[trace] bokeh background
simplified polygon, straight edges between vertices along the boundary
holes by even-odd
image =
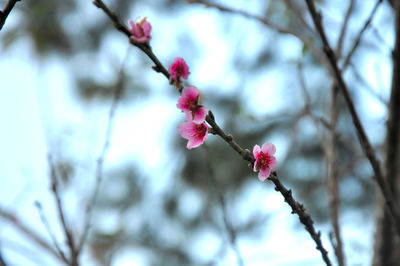
[[[115,29],[108,17],[88,0],[24,0],[17,3],[0,34],[0,208],[26,224],[51,245],[51,238],[39,216],[38,203],[61,247],[68,250],[58,216],[54,196],[50,188],[49,154],[57,171],[68,224],[77,237],[83,232],[86,207],[95,187],[97,160],[104,146],[110,110],[116,87],[122,83],[122,91],[113,121],[109,148],[104,158],[103,179],[93,213],[91,229],[80,260],[82,265],[237,265],[237,260],[224,219],[228,220],[236,237],[236,244],[245,265],[322,265],[323,261],[312,240],[270,182],[261,182],[245,162],[220,138],[210,135],[204,146],[191,150],[186,150],[186,142],[178,135],[177,126],[185,117],[176,107],[178,93],[163,76],[151,69],[152,63],[141,51],[130,45],[126,37]],[[153,26],[151,44],[153,51],[167,68],[178,55],[185,59],[191,69],[188,84],[195,85],[202,92],[204,105],[211,110],[224,130],[231,133],[240,145],[251,150],[254,145],[272,141],[277,147],[278,175],[282,183],[293,189],[295,198],[304,203],[322,237],[331,259],[335,260],[329,237],[332,231],[329,216],[324,153],[321,145],[329,132],[323,122],[329,120],[329,109],[331,78],[309,48],[292,35],[282,34],[253,19],[182,1],[163,0],[105,1],[124,21],[145,16]],[[367,265],[371,262],[375,227],[375,186],[372,180],[372,171],[361,150],[346,107],[340,98],[338,165],[340,180],[340,221],[348,265]],[[393,42],[393,11],[388,3],[383,1],[344,74],[368,135],[380,156],[385,135],[386,110],[391,78],[391,50]],[[267,18],[279,25],[301,33],[320,46],[313,29],[304,1],[255,1],[234,0],[216,2]],[[11,265],[62,265],[62,263],[19,230],[10,220],[0,216],[0,254]],[[349,1],[318,1],[330,41],[335,47]],[[343,43],[343,56],[347,54],[376,1],[356,0]],[[221,206],[220,195],[226,204]]]

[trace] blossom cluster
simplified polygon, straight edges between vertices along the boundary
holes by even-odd
[[[189,149],[195,148],[204,143],[207,138],[210,127],[205,122],[208,110],[200,104],[200,94],[198,89],[193,86],[181,87],[181,79],[187,79],[189,74],[190,74],[188,66],[183,58],[179,57],[174,60],[168,71],[170,75],[170,80],[171,84],[174,84],[181,94],[176,105],[185,115],[187,121],[178,125],[178,131],[181,136],[188,140],[187,147]],[[276,166],[277,162],[274,156],[276,149],[272,143],[267,142],[260,147],[259,145],[255,145],[253,149],[253,155],[255,160],[253,168],[254,172],[259,172],[258,177],[262,182],[269,177],[272,169]],[[142,43],[147,44],[151,38],[150,34],[152,28],[150,23],[146,21],[146,16],[138,22],[129,21],[131,37],[130,35],[130,41],[134,43]]]
[[[181,123],[178,127],[179,132],[182,137],[188,140],[187,148],[190,149],[200,146],[207,139],[209,127],[205,122],[205,119],[207,115],[207,110],[204,106],[200,105],[200,94],[198,88],[191,86],[187,86],[181,91],[181,95],[178,100],[177,106],[185,115],[187,122]],[[180,78],[187,79],[189,74],[189,68],[183,58],[177,57],[169,69],[169,72],[172,82],[179,84],[178,88],[180,88]]]

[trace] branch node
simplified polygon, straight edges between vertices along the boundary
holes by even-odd
[[[212,111],[210,109],[208,112],[209,117],[213,120],[215,121],[215,118]]]
[[[155,65],[151,67],[155,72],[160,73],[161,71],[159,67]]]
[[[217,133],[215,129],[214,128],[210,128],[208,132],[208,133],[213,135],[217,135]]]

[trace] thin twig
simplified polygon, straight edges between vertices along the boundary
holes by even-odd
[[[304,95],[306,108],[308,105],[308,113],[315,125],[318,139],[322,148],[326,162],[328,191],[330,210],[332,222],[337,242],[335,245],[331,240],[339,266],[344,266],[344,254],[339,225],[338,220],[338,206],[339,204],[338,193],[336,159],[336,142],[338,135],[336,132],[336,126],[338,114],[337,103],[338,92],[337,88],[333,88],[332,92],[335,95],[332,95],[331,110],[331,121],[326,125],[311,112],[311,103],[310,96],[307,90],[303,73],[301,61],[298,65],[298,74],[301,88]],[[324,139],[319,129],[319,124],[323,124],[330,132],[330,137],[328,141]]]
[[[316,233],[311,217],[306,212],[304,206],[296,201],[293,197],[290,190],[287,190],[279,181],[275,172],[270,175],[269,180],[273,182],[277,188],[274,188],[284,196],[286,202],[292,207],[292,211],[298,215],[300,220],[304,225],[317,245],[317,249],[321,252],[324,261],[328,266],[332,265],[327,255],[327,252],[324,248],[320,239],[320,232]],[[224,141],[228,143],[231,148],[237,152],[244,160],[249,162],[250,168],[254,164],[255,160],[250,151],[241,147],[233,140],[233,136],[224,132],[218,125],[215,120],[213,113],[210,110],[206,117],[206,121],[212,128],[212,133],[220,136]],[[94,0],[94,4],[105,12],[113,22],[115,27],[119,30],[126,26],[120,25],[120,21],[117,15],[109,10],[107,6],[100,0]],[[150,47],[146,50],[142,49],[156,65],[156,69],[169,79],[169,74],[162,71],[165,68],[152,52]],[[134,43],[131,43],[141,49],[142,46]],[[150,52],[151,56],[146,52],[146,51]]]
[[[68,226],[66,221],[65,212],[62,202],[58,183],[56,170],[54,165],[52,159],[51,155],[49,153],[48,159],[50,170],[51,184],[51,188],[56,201],[57,210],[58,214],[61,224],[63,230],[67,241],[70,252],[70,256],[69,263],[72,266],[78,266],[78,254],[75,247],[74,238],[69,227]]]
[[[118,81],[115,87],[113,100],[109,110],[108,116],[108,120],[104,142],[102,149],[98,158],[97,159],[95,177],[95,187],[91,198],[86,208],[85,216],[85,220],[83,232],[79,243],[77,249],[79,254],[82,250],[84,245],[87,239],[90,227],[91,220],[94,206],[96,202],[100,187],[103,177],[103,166],[105,158],[110,146],[111,137],[114,123],[116,110],[124,85],[124,66],[125,60],[122,64],[120,69]],[[116,15],[115,17],[117,20],[118,18]],[[128,57],[125,55],[125,59]]]
[[[191,4],[201,4],[208,7],[216,8],[222,12],[226,12],[240,15],[247,18],[254,19],[275,30],[279,33],[292,35],[296,37],[308,47],[314,56],[318,59],[320,63],[324,65],[328,65],[328,62],[324,56],[314,43],[313,43],[311,38],[300,33],[296,31],[283,27],[272,22],[265,17],[260,16],[241,10],[234,9],[232,8],[203,0],[184,0]]]
[[[17,2],[22,0],[9,0],[6,4],[2,11],[0,11],[0,30],[2,29],[5,23],[8,16],[14,7],[16,3]]]
[[[374,177],[385,199],[387,207],[388,207],[391,213],[392,217],[395,221],[397,233],[400,235],[400,210],[395,202],[390,188],[387,182],[384,178],[379,160],[378,160],[362,125],[349,92],[349,90],[343,79],[341,72],[338,67],[336,58],[328,42],[321,20],[321,14],[318,13],[312,0],[305,0],[306,2],[315,25],[316,29],[319,34],[323,44],[323,50],[331,66],[330,70],[334,74],[336,83],[344,97],[354,124],[359,140],[364,152],[370,163],[374,171]]]
[[[3,257],[1,248],[1,244],[0,247],[0,266],[7,266],[7,263],[6,263],[4,258]]]
[[[354,5],[355,0],[351,0],[348,7],[341,29],[341,31],[337,42],[337,46],[336,53],[339,59],[341,57],[343,44],[344,39],[348,26],[350,17],[352,13]]]
[[[312,33],[312,30],[309,24],[308,18],[305,17],[304,6],[301,5],[299,1],[295,0],[285,0],[285,4],[290,8],[294,16],[298,16],[296,17],[300,20],[299,21],[304,28],[311,33]]]
[[[63,260],[64,260],[66,264],[69,264],[69,261],[60,247],[56,239],[55,235],[50,226],[48,221],[44,215],[42,206],[40,202],[36,201],[35,204],[35,205],[37,209],[41,220],[52,241],[54,246]]]
[[[338,261],[338,266],[345,266],[345,257],[342,238],[341,236],[339,218],[339,191],[338,182],[337,159],[337,137],[335,132],[339,114],[338,109],[338,96],[339,91],[336,85],[334,85],[331,91],[330,122],[329,135],[326,156],[327,181],[328,189],[329,207],[332,225],[336,242],[337,243],[333,246],[335,251],[336,257]]]
[[[367,19],[357,36],[350,51],[347,55],[344,61],[343,68],[342,66],[342,71],[344,71],[346,69],[350,62],[350,60],[359,45],[363,34],[369,26],[379,6],[383,1],[384,0],[378,0],[375,5]]]
[[[276,172],[272,172],[269,178],[275,185],[275,190],[280,192],[285,199],[285,201],[292,209],[292,214],[297,214],[301,223],[303,224],[317,245],[317,249],[321,252],[323,259],[327,266],[331,266],[332,265],[328,256],[328,252],[324,248],[322,244],[320,231],[316,232],[316,231],[313,225],[314,223],[311,217],[307,213],[304,205],[298,202],[293,198],[292,191],[287,189],[283,184],[281,184],[277,176]]]
[[[374,90],[370,83],[369,84],[361,74],[358,69],[354,64],[350,63],[349,65],[352,71],[355,80],[359,82],[363,89],[382,104],[385,106],[388,106],[388,102],[384,97]]]
[[[206,162],[209,173],[210,181],[211,179],[212,186],[215,190],[218,196],[218,198],[220,205],[223,217],[223,222],[229,238],[229,241],[236,256],[238,265],[240,266],[244,266],[244,261],[239,248],[236,241],[237,238],[235,229],[233,227],[229,221],[227,211],[225,199],[223,194],[219,188],[219,187],[216,180],[214,170],[211,164],[210,155],[208,154],[210,154],[209,150],[207,146],[204,146],[207,154],[206,158],[207,156]]]
[[[120,31],[124,34],[129,38],[131,35],[131,33],[127,27],[122,23],[117,15],[108,8],[102,0],[93,0],[93,4],[104,11],[111,20],[113,23],[116,29]],[[170,75],[167,70],[161,63],[151,50],[150,46],[144,43],[140,43],[130,40],[130,42],[144,52],[155,64],[156,65],[152,68],[157,72],[161,72],[168,80],[170,77]]]
[[[64,261],[60,256],[60,255],[51,245],[47,243],[47,241],[43,239],[41,235],[35,232],[33,228],[31,228],[14,214],[10,211],[5,209],[5,208],[0,207],[0,218],[1,218],[8,222],[21,232],[24,235],[31,240],[38,246],[42,248],[59,261],[64,262]]]

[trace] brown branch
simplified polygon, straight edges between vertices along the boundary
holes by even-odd
[[[191,4],[202,4],[208,7],[216,8],[222,12],[237,14],[247,18],[254,19],[271,28],[275,30],[279,33],[291,35],[296,37],[308,47],[313,55],[318,59],[320,63],[324,65],[328,65],[328,62],[321,51],[317,47],[312,41],[310,37],[305,36],[302,34],[293,30],[283,27],[272,22],[265,17],[260,16],[241,10],[234,9],[229,7],[213,3],[203,0],[184,0]]]
[[[354,64],[350,63],[349,65],[352,71],[355,80],[359,82],[363,89],[378,101],[385,106],[388,106],[388,102],[384,97],[374,90],[370,83],[368,83],[358,70],[356,66]]]
[[[388,116],[385,147],[386,149],[385,159],[386,177],[396,201],[400,202],[400,115],[400,78],[398,74],[400,70],[400,5],[399,1],[394,2],[395,24],[395,42],[392,54],[392,61],[393,67],[392,71],[391,92],[388,108]],[[399,253],[399,237],[393,234],[393,224],[387,211],[385,211],[380,215],[384,216],[378,219],[377,241],[374,255],[377,265],[396,265],[400,258]]]
[[[332,265],[327,255],[328,253],[324,248],[321,241],[320,236],[320,232],[316,233],[313,223],[314,223],[311,217],[307,214],[305,209],[303,205],[298,202],[293,198],[291,190],[287,190],[280,182],[275,171],[267,178],[275,184],[275,190],[280,192],[284,197],[286,202],[290,205],[292,209],[292,213],[296,213],[299,217],[300,222],[303,224],[317,245],[317,249],[321,252],[322,257],[327,266]],[[233,139],[232,134],[226,134],[216,123],[213,115],[211,111],[209,111],[209,115],[206,117],[206,121],[212,126],[212,133],[218,135],[226,142],[245,160],[249,162],[249,167],[252,167],[255,161],[249,150],[241,148]]]
[[[5,23],[8,16],[14,7],[16,3],[17,2],[22,0],[9,0],[6,4],[2,11],[0,11],[0,32],[3,27]]]
[[[63,259],[66,264],[69,264],[69,261],[60,247],[56,239],[55,235],[51,229],[51,228],[43,212],[42,206],[40,202],[36,201],[35,204],[35,205],[37,209],[41,220],[53,243],[54,246],[62,259]]]
[[[206,120],[208,124],[212,127],[211,134],[219,135],[222,139],[230,145],[232,149],[234,149],[244,160],[248,161],[251,165],[254,164],[255,160],[252,155],[250,151],[248,149],[244,149],[239,146],[233,139],[233,135],[225,133],[218,125],[216,122],[213,114],[211,110],[209,113],[206,117]]]
[[[281,184],[277,176],[276,172],[272,172],[269,178],[275,185],[275,190],[280,192],[284,198],[286,203],[292,208],[292,213],[298,215],[300,221],[305,227],[317,245],[317,249],[321,252],[324,262],[328,265],[332,265],[327,254],[329,253],[324,249],[321,240],[321,232],[316,232],[313,225],[314,223],[311,217],[307,213],[304,205],[298,202],[293,198],[292,191],[287,189],[284,185]]]
[[[108,8],[102,0],[93,0],[93,4],[104,11],[111,20],[113,23],[116,29],[120,31],[124,34],[129,38],[131,35],[131,33],[127,27],[122,23],[117,15]],[[165,68],[154,54],[151,49],[149,45],[145,43],[141,43],[130,40],[130,42],[144,52],[155,64],[156,65],[152,68],[157,72],[161,72],[168,80],[170,76],[166,68]]]
[[[298,215],[300,220],[304,225],[317,245],[317,249],[321,252],[324,261],[328,266],[332,265],[327,255],[327,252],[324,248],[320,239],[320,232],[316,233],[311,217],[306,212],[304,206],[296,201],[293,197],[291,191],[286,189],[279,181],[275,172],[270,175],[269,180],[273,182],[277,188],[274,188],[284,196],[286,202],[292,207],[292,211]],[[255,160],[250,151],[242,148],[233,140],[233,136],[224,132],[218,125],[215,120],[213,113],[210,110],[206,117],[206,121],[212,128],[210,133],[218,135],[234,150],[246,161],[248,161],[250,167],[254,164]],[[149,56],[149,57],[156,65],[153,69],[164,74],[164,75],[169,80],[169,74],[161,63],[152,52],[150,46],[130,42],[139,48]],[[113,22],[115,27],[119,30],[126,26],[120,25],[120,21],[117,15],[109,10],[107,6],[100,0],[94,0],[93,3],[107,14]],[[167,72],[164,73],[163,68]]]
[[[355,0],[351,0],[348,8],[342,25],[341,30],[337,43],[338,43],[337,46],[336,53],[339,58],[341,57],[343,44],[344,39],[348,26],[350,17],[353,10]]]
[[[236,241],[237,237],[235,229],[233,227],[229,221],[228,216],[226,204],[224,196],[219,187],[216,180],[214,170],[211,163],[212,161],[210,158],[210,154],[209,150],[207,146],[204,146],[206,153],[206,162],[212,186],[215,190],[219,201],[222,213],[224,226],[225,226],[226,231],[228,234],[229,241],[236,256],[238,265],[240,266],[244,266],[243,258],[241,254],[238,246]]]
[[[352,57],[359,45],[363,34],[369,26],[379,6],[383,1],[384,0],[378,0],[375,5],[367,19],[357,36],[350,51],[346,57],[343,64],[342,71],[343,71],[346,69],[350,62],[351,57]]]
[[[339,92],[337,86],[334,85],[331,91],[330,121],[329,136],[326,154],[327,180],[328,189],[329,207],[332,225],[336,242],[337,243],[333,245],[338,263],[339,266],[345,266],[345,257],[342,238],[341,233],[339,219],[339,194],[337,162],[337,137],[335,132],[339,114],[338,109],[338,94]]]
[[[332,224],[336,241],[336,244],[331,240],[339,266],[344,266],[344,252],[340,233],[340,229],[338,220],[339,216],[338,207],[339,207],[338,188],[337,178],[336,157],[336,142],[338,135],[336,132],[336,126],[338,115],[337,103],[338,97],[338,91],[335,86],[332,91],[331,110],[331,121],[325,124],[312,113],[311,108],[311,102],[310,95],[308,94],[303,74],[302,73],[302,63],[298,62],[298,74],[301,88],[303,92],[305,100],[305,106],[308,113],[315,125],[318,139],[322,148],[326,162],[329,204]],[[329,130],[330,135],[328,140],[324,139],[319,129],[319,124],[321,124]]]
[[[48,253],[61,262],[65,262],[64,261],[53,247],[47,243],[47,241],[42,238],[41,234],[36,233],[33,228],[31,228],[25,223],[21,220],[13,213],[11,211],[7,210],[4,208],[0,207],[0,218],[8,222],[17,229],[24,235],[32,241],[38,246],[42,248],[48,252]]]
[[[6,264],[4,257],[3,259],[3,256],[1,248],[1,244],[0,246],[0,266],[7,266],[7,262]]]
[[[114,92],[114,96],[108,115],[108,122],[107,124],[104,142],[101,152],[96,162],[95,185],[94,191],[92,196],[86,208],[85,215],[85,219],[83,232],[79,243],[77,247],[77,252],[80,253],[81,252],[86,241],[88,236],[93,209],[95,205],[99,191],[103,178],[103,166],[106,155],[109,149],[110,143],[115,117],[116,109],[121,96],[122,91],[124,87],[124,63],[123,61],[119,74],[118,83],[116,84]],[[119,21],[118,17],[114,14],[113,16]]]
[[[357,134],[359,140],[365,154],[373,168],[375,181],[377,182],[382,193],[385,199],[386,205],[391,213],[392,217],[395,221],[397,233],[400,235],[400,210],[394,200],[392,193],[388,184],[384,178],[381,168],[380,162],[378,160],[362,125],[356,110],[348,88],[343,79],[341,72],[338,67],[336,58],[328,42],[321,20],[321,14],[318,13],[312,0],[305,0],[306,2],[315,25],[316,29],[319,34],[323,44],[323,50],[330,64],[330,71],[334,74],[336,83],[344,97],[355,127]]]
[[[78,266],[78,254],[75,246],[74,239],[71,231],[66,222],[65,211],[61,200],[61,196],[59,190],[56,170],[54,165],[52,159],[51,155],[48,155],[48,159],[50,170],[51,184],[51,188],[56,201],[57,210],[61,225],[62,228],[66,237],[70,253],[69,265],[74,266]]]
[[[400,175],[400,99],[400,78],[398,74],[400,71],[400,3],[397,1],[395,5],[395,17],[396,15],[395,30],[396,38],[394,48],[392,55],[393,68],[392,73],[392,79],[390,100],[388,110],[388,117],[386,143],[387,154],[386,155],[386,161],[387,177],[395,196],[399,197],[400,192],[398,184]]]

